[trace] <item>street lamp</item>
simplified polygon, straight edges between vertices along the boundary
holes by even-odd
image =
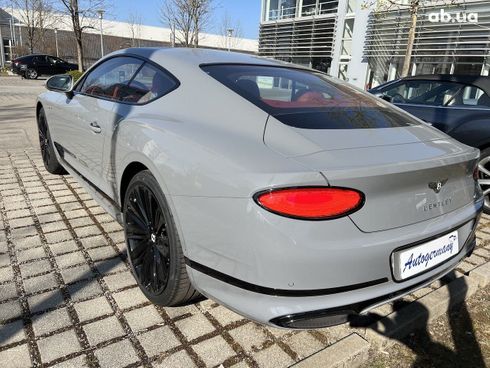
[[[100,9],[96,11],[99,16],[100,22],[100,36],[101,54],[101,59],[104,55],[104,51],[103,32],[103,18],[105,11],[106,10]]]
[[[56,56],[59,57],[58,39],[58,28],[54,28],[55,38],[56,52]]]
[[[231,39],[233,35],[234,29],[230,28],[231,29],[227,29],[228,43],[228,51],[231,51]]]

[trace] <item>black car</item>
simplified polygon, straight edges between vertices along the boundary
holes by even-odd
[[[20,57],[12,61],[12,71],[17,74],[21,75],[28,79],[36,79],[42,75],[49,75],[63,74],[72,70],[78,70],[78,64],[69,63],[57,57],[43,54],[34,54]]]
[[[421,75],[401,79],[383,84],[370,90],[370,92],[386,100],[439,129],[463,143],[481,149],[481,156],[479,166],[479,181],[485,196],[484,212],[490,213],[490,77],[484,76],[434,75]]]

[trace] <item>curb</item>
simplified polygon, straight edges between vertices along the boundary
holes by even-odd
[[[375,322],[366,328],[359,328],[353,333],[345,338],[297,363],[292,367],[299,368],[327,367],[331,368],[358,367],[365,363],[369,357],[369,349],[374,348],[386,348],[392,346],[396,341],[446,313],[449,308],[462,302],[470,297],[477,291],[490,283],[490,261],[476,268],[466,275],[458,273],[446,284],[398,310]]]
[[[368,359],[370,344],[356,333],[352,333],[352,334],[322,350],[308,357],[292,366],[296,368],[323,367],[357,367],[359,366]],[[348,354],[344,354],[347,350]]]

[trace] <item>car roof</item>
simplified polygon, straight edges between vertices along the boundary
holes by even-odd
[[[19,59],[24,59],[36,57],[41,56],[51,56],[47,54],[28,54],[30,55],[26,55],[16,58]]]
[[[435,75],[420,75],[408,77],[400,79],[404,81],[409,80],[419,81],[422,80],[436,81],[449,82],[453,82],[465,84],[473,85],[482,89],[488,94],[490,94],[490,76],[481,76],[459,75],[437,74]]]
[[[158,63],[164,60],[164,66],[180,65],[185,64],[189,66],[199,67],[204,64],[219,64],[221,63],[267,65],[272,66],[282,66],[295,67],[308,70],[310,69],[300,66],[280,61],[269,59],[255,55],[242,53],[200,48],[185,48],[181,47],[171,48],[163,48],[130,48],[114,52],[108,56],[124,54],[130,54],[142,56]]]

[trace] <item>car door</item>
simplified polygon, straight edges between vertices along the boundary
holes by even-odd
[[[56,72],[58,74],[64,74],[71,70],[70,65],[65,61],[59,58],[54,58],[55,62]]]
[[[389,96],[392,103],[419,118],[468,145],[477,146],[478,139],[477,129],[482,135],[488,136],[485,122],[489,122],[488,113],[488,96],[480,89],[474,86],[448,81],[416,80],[405,80],[388,86],[379,92]],[[472,121],[479,122],[478,128],[468,130],[462,129],[462,125]]]
[[[65,161],[74,169],[93,185],[107,193],[107,188],[102,177],[108,163],[104,161],[104,146],[107,136],[112,136],[113,129],[117,119],[116,106],[122,86],[127,85],[144,61],[135,58],[126,57],[114,57],[98,65],[75,87],[73,98],[65,100],[62,112],[66,119],[66,123],[58,125],[56,136],[59,141],[58,143],[63,149]]]
[[[33,60],[34,68],[38,73],[40,75],[51,75],[50,70],[50,65],[45,55],[37,55]]]
[[[47,61],[49,65],[48,64],[48,69],[46,74],[48,75],[63,74],[63,69],[59,63],[57,58],[50,56],[46,56]]]
[[[444,111],[445,105],[465,86],[459,83],[427,80],[420,80],[405,80],[388,86],[380,91],[384,95],[388,96],[392,103],[416,116],[421,119],[429,123],[439,122],[445,118],[445,113]]]

